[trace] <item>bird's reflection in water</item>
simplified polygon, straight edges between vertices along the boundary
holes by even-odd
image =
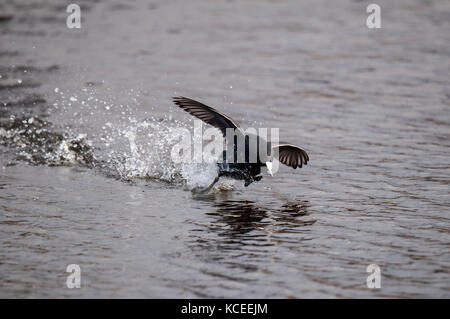
[[[309,215],[308,208],[308,202],[300,200],[287,201],[276,207],[260,205],[253,201],[240,199],[231,199],[230,191],[226,193],[199,195],[194,199],[211,204],[215,209],[214,211],[205,211],[206,215],[213,217],[213,221],[207,224],[209,230],[219,232],[221,235],[228,236],[232,239],[256,230],[268,231],[272,230],[279,233],[288,232],[293,232],[301,226],[309,226],[315,223],[315,220],[300,218]]]
[[[307,202],[298,200],[290,201],[281,201],[275,200],[263,205],[247,199],[234,199],[232,192],[222,192],[220,193],[206,194],[195,196],[195,200],[199,202],[203,218],[198,217],[189,221],[195,225],[191,232],[191,240],[188,244],[191,255],[201,263],[200,271],[205,275],[213,277],[223,285],[233,287],[237,284],[250,284],[256,280],[255,273],[270,274],[277,268],[276,264],[284,259],[285,250],[279,249],[284,246],[289,252],[292,247],[303,245],[305,240],[310,240],[309,230],[315,222],[309,215]],[[200,285],[191,288],[201,296],[206,288]]]
[[[298,244],[300,241],[309,239],[306,235],[310,230],[310,226],[316,222],[309,217],[308,206],[308,202],[299,200],[289,201],[264,206],[253,201],[241,199],[231,199],[230,192],[218,194],[208,194],[194,197],[195,199],[206,204],[204,215],[205,213],[209,218],[208,222],[195,221],[194,223],[203,227],[195,231],[207,232],[214,235],[216,248],[232,248],[241,249],[246,246],[269,246],[278,245],[282,242]],[[197,238],[197,242],[203,242],[203,238]],[[213,244],[209,237],[208,245]],[[298,236],[292,236],[293,232],[299,234]],[[210,211],[212,205],[214,210]]]
[[[267,208],[257,206],[254,202],[245,200],[225,200],[216,202],[213,204],[216,210],[212,212],[207,212],[206,215],[214,217],[216,223],[225,226],[223,234],[226,234],[231,236],[250,232],[263,226],[262,220],[267,217]]]

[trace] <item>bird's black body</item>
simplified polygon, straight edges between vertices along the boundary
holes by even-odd
[[[267,165],[260,163],[230,163],[226,161],[226,150],[223,154],[224,162],[218,163],[219,171],[219,177],[223,176],[245,181],[245,186],[249,186],[252,182],[261,180],[262,176],[260,176],[261,172],[261,167]]]
[[[265,161],[260,157],[259,146],[268,146],[267,141],[258,136],[246,134],[244,141],[244,146],[241,151],[245,152],[242,157],[243,161],[239,161],[239,145],[237,136],[235,136],[233,142],[229,144],[228,150],[223,150],[222,162],[218,163],[219,171],[219,177],[223,176],[239,180],[244,180],[246,186],[250,185],[253,181],[258,181],[262,179],[261,172],[261,167],[266,167]],[[250,155],[252,151],[250,146],[252,137],[255,143],[254,143],[256,155],[254,159],[250,158]],[[232,157],[228,152],[232,151]]]
[[[223,176],[239,180],[244,180],[246,186],[250,185],[252,182],[261,180],[261,167],[271,164],[270,160],[277,154],[278,160],[282,163],[295,169],[307,163],[309,159],[308,155],[303,149],[291,144],[284,143],[273,146],[260,136],[245,133],[233,120],[219,111],[197,101],[183,97],[173,97],[174,103],[187,112],[205,122],[217,128],[221,131],[227,142],[227,149],[223,152],[222,161],[218,163],[219,172],[217,177],[209,187],[202,189],[204,191],[209,189]],[[260,152],[260,147],[268,147],[264,152]],[[240,142],[245,145],[239,145]],[[231,131],[232,135],[228,135]]]
[[[263,176],[260,176],[261,172],[261,167],[257,164],[235,163],[227,164],[229,163],[218,163],[219,171],[219,177],[228,177],[239,180],[245,180],[245,186],[249,186],[252,182],[261,180]]]

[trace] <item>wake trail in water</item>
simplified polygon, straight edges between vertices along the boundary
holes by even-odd
[[[96,89],[92,88],[88,89],[84,88],[77,94],[55,88],[56,99],[49,111],[51,120],[44,116],[25,114],[0,119],[0,145],[8,146],[14,153],[14,160],[23,160],[35,165],[62,166],[74,166],[78,165],[98,169],[110,176],[126,181],[141,179],[151,179],[183,185],[188,189],[209,185],[217,175],[217,166],[215,162],[203,163],[175,163],[171,158],[171,151],[174,145],[180,141],[182,132],[179,128],[189,128],[187,123],[175,120],[169,115],[157,119],[146,111],[144,119],[139,119],[142,115],[135,112],[140,93],[134,91],[131,98],[134,104],[119,104],[111,96],[110,91],[107,100],[102,100]]]

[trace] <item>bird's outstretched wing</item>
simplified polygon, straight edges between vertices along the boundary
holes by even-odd
[[[173,102],[178,106],[187,112],[208,124],[213,126],[219,129],[222,133],[225,138],[226,135],[226,129],[229,128],[237,129],[238,125],[232,119],[211,107],[210,107],[192,99],[184,97],[173,97]]]
[[[302,149],[294,145],[290,144],[281,144],[273,147],[271,149],[278,148],[278,160],[285,165],[289,166],[295,169],[304,165],[306,165],[309,160],[308,154]]]

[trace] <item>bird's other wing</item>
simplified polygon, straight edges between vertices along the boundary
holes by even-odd
[[[178,106],[187,112],[196,117],[204,122],[217,128],[222,132],[223,136],[226,136],[226,129],[231,128],[235,129],[239,128],[235,121],[215,109],[192,99],[184,97],[173,97],[173,102]]]
[[[295,169],[304,165],[306,165],[309,160],[308,154],[302,149],[294,145],[290,144],[281,144],[273,147],[271,149],[278,148],[278,160],[285,165],[289,166]]]

